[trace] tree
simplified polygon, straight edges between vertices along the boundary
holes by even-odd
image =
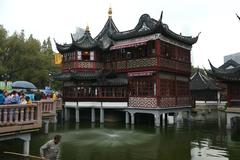
[[[52,45],[49,37],[43,41],[43,44],[38,40],[31,35],[26,39],[23,29],[20,34],[15,32],[9,37],[6,30],[3,26],[0,26],[0,75],[6,74],[10,75],[10,80],[14,81],[19,80],[24,80],[29,81],[35,84],[38,88],[42,88],[48,85],[49,81],[49,73],[52,72],[54,73],[59,71],[59,67],[55,66],[53,63],[53,54]]]

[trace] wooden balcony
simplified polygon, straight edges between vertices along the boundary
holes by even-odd
[[[101,69],[103,66],[103,64],[95,61],[71,61],[73,62],[64,63],[63,66],[63,70],[68,70],[69,68],[78,70],[85,69],[95,70],[96,69]]]
[[[191,106],[191,98],[189,97],[157,97],[129,97],[129,107],[146,108],[163,108],[180,107]]]
[[[37,129],[41,128],[42,124],[42,108],[39,106],[35,104],[31,104],[21,105],[18,104],[14,105],[1,105],[0,108],[0,136],[5,135],[13,134],[17,132],[19,133],[22,132],[30,132]]]
[[[159,58],[159,66],[157,66],[163,69],[166,69],[180,72],[189,73],[191,72],[191,64],[189,63],[180,62],[175,60],[161,57],[157,57]]]

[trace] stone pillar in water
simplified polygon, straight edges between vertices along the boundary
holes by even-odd
[[[75,110],[75,117],[76,123],[79,123],[80,122],[79,113],[79,109],[77,107]]]
[[[91,108],[91,122],[94,123],[95,123],[95,109],[93,108]]]
[[[154,116],[155,127],[159,127],[160,125],[160,117],[159,113],[155,113]]]
[[[229,129],[231,129],[231,121],[232,117],[231,113],[227,113],[227,124],[226,128]]]
[[[128,111],[125,111],[125,123],[128,124],[129,124],[129,115]]]
[[[104,109],[102,108],[100,108],[100,123],[104,123]]]
[[[163,112],[161,115],[161,122],[162,126],[165,126],[165,114]]]
[[[217,103],[218,107],[219,107],[221,100],[220,91],[218,91],[217,94]]]
[[[67,121],[68,121],[68,117],[69,119],[68,114],[68,110],[65,106],[64,111],[64,120]]]
[[[24,141],[23,148],[23,154],[29,155],[30,143],[31,138],[31,134],[23,134],[25,135],[20,135],[19,138]]]
[[[49,120],[45,120],[43,121],[44,125],[44,133],[47,134],[48,134],[49,130]]]
[[[135,121],[134,113],[131,113],[131,124],[134,125]]]

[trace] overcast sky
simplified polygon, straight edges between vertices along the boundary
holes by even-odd
[[[167,24],[172,31],[185,35],[196,36],[200,31],[201,34],[197,43],[193,45],[192,52],[192,62],[194,66],[209,68],[208,59],[216,66],[223,64],[223,56],[229,54],[240,52],[240,23],[235,14],[240,14],[240,0],[84,0],[0,0],[0,22],[8,31],[10,35],[15,31],[20,32],[23,28],[27,36],[31,33],[36,38],[42,41],[49,36],[56,39],[60,43],[71,42],[70,33],[74,33],[77,27],[85,28],[88,23],[92,36],[95,37],[102,29],[108,17],[107,13],[110,5],[113,11],[113,20],[120,31],[128,30],[134,28],[142,14],[147,13],[153,18],[158,20],[163,10],[163,22]],[[56,51],[56,47],[53,43],[53,50]]]

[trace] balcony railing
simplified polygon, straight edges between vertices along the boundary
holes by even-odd
[[[12,132],[17,132],[29,130],[37,129],[41,127],[42,123],[42,108],[39,106],[35,104],[29,104],[23,105],[16,104],[12,105],[1,105],[0,108],[0,134],[2,134]]]
[[[35,103],[40,107],[42,108],[42,116],[43,118],[46,117],[56,116],[56,102],[55,102],[52,100],[43,100],[34,102]]]
[[[63,99],[59,98],[55,101],[56,105],[56,110],[62,110],[62,100]]]

